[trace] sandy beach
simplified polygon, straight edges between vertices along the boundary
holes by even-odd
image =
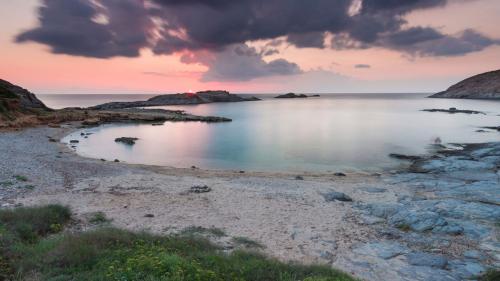
[[[49,141],[49,137],[58,140],[76,129],[77,123],[57,128],[39,127],[20,131],[0,133],[0,182],[5,183],[0,194],[2,207],[41,205],[51,203],[69,205],[77,217],[76,228],[92,228],[88,220],[91,213],[102,212],[117,226],[132,230],[147,230],[157,233],[176,233],[190,226],[221,229],[230,237],[247,237],[264,245],[263,252],[280,260],[330,264],[365,280],[458,280],[484,272],[488,267],[500,265],[500,253],[497,222],[500,214],[499,203],[464,199],[461,193],[441,195],[436,191],[421,186],[449,186],[458,182],[469,183],[481,182],[497,184],[500,178],[495,166],[475,167],[471,163],[453,162],[470,173],[462,172],[462,178],[451,178],[453,171],[451,167],[446,177],[429,173],[417,174],[404,171],[381,174],[348,174],[342,177],[331,174],[300,174],[304,179],[297,179],[298,174],[200,170],[138,165],[83,158],[77,155],[66,144]],[[450,204],[452,198],[462,215],[439,212],[435,210],[438,204]],[[326,195],[333,191],[345,193],[353,202],[330,201]],[[212,191],[207,193],[189,193],[190,188],[196,185],[208,185]],[[403,218],[416,218],[400,224],[395,223],[389,211]],[[480,192],[492,192],[492,201],[498,196],[497,188],[486,188]],[[230,243],[224,237],[213,240],[231,249]],[[486,226],[489,232],[472,239],[473,231],[483,231]],[[495,156],[489,156],[488,161],[498,161],[500,155],[496,144]],[[430,258],[445,260],[444,264],[424,262]],[[464,177],[478,175],[478,168],[481,172],[480,179],[473,180]],[[434,212],[419,202],[433,203]],[[442,167],[433,162],[432,170]],[[413,213],[402,214],[410,209]],[[423,223],[430,226],[419,228]]]

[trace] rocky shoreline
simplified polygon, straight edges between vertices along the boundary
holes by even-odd
[[[0,134],[0,152],[5,158],[0,164],[1,207],[57,203],[68,205],[76,212],[82,228],[86,227],[85,219],[89,213],[104,212],[117,226],[134,230],[147,229],[159,233],[173,233],[192,226],[221,228],[232,236],[245,236],[257,241],[266,247],[263,251],[282,260],[294,260],[311,263],[327,263],[367,280],[461,280],[480,275],[488,269],[500,266],[500,245],[498,240],[500,211],[499,185],[500,143],[457,145],[443,148],[430,155],[414,157],[399,157],[403,162],[409,161],[409,167],[392,173],[374,174],[311,174],[262,173],[231,171],[214,171],[133,165],[82,158],[56,140],[79,128],[80,122],[58,128],[44,127]],[[189,192],[194,186],[207,186],[208,193]],[[145,218],[145,214],[153,214],[151,218]]]

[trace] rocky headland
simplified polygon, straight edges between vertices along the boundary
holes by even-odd
[[[60,126],[61,123],[78,121],[84,126],[95,126],[105,123],[128,122],[151,122],[155,123],[169,121],[187,121],[212,122],[228,122],[233,121],[228,118],[212,116],[199,116],[186,113],[182,111],[175,110],[153,109],[130,108],[126,105],[124,108],[117,106],[109,106],[94,107],[89,109],[75,108],[68,108],[57,110],[50,109],[32,93],[27,90],[6,81],[0,79],[0,129],[15,129],[40,125],[48,125],[54,127]],[[242,98],[222,92],[214,93],[207,93],[203,92],[197,97],[205,100],[208,96],[212,101],[225,100],[241,101]],[[157,103],[161,103],[165,96],[159,96],[152,99]]]
[[[171,105],[188,105],[212,103],[234,102],[258,101],[261,99],[254,97],[246,98],[224,91],[201,91],[203,92],[163,95],[155,96],[145,101],[123,102],[112,102],[94,106],[89,108],[95,110],[102,110],[119,109],[139,107],[164,106]]]
[[[500,99],[500,70],[493,71],[477,75],[466,79],[452,86],[445,91],[434,94],[429,98],[447,98],[470,99]]]

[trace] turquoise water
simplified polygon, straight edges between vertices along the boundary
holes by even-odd
[[[146,124],[106,125],[83,131],[93,133],[88,139],[80,138],[80,131],[62,140],[79,139],[76,151],[83,156],[95,158],[116,159],[132,163],[187,167],[194,165],[201,168],[265,171],[375,171],[394,168],[401,163],[388,157],[388,153],[422,154],[438,137],[445,143],[500,141],[499,132],[476,133],[479,126],[500,126],[500,101],[428,99],[423,94],[363,94],[349,95],[331,94],[320,98],[298,99],[267,99],[257,102],[209,104],[204,105],[163,107],[167,109],[184,110],[192,114],[221,116],[232,118],[234,122],[214,124],[194,122],[166,123],[162,126],[153,126]],[[426,108],[446,108],[451,107],[484,111],[488,115],[473,115],[421,112]],[[114,139],[123,136],[139,138],[135,146],[114,143]]]

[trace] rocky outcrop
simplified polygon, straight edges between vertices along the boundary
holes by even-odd
[[[308,96],[304,94],[287,93],[287,94],[280,95],[275,97],[276,98],[284,98],[282,99],[287,98],[308,98]]]
[[[49,111],[49,109],[32,93],[27,90],[3,80],[0,79],[0,121],[4,120],[11,121],[16,119],[21,116],[26,115],[32,115],[41,111]]]
[[[261,100],[255,97],[246,98],[224,91],[201,91],[203,92],[163,95],[155,96],[145,101],[123,102],[112,102],[94,106],[88,109],[100,110],[119,109],[138,107],[163,106],[170,105],[188,105],[212,103],[231,102],[235,102],[256,101]]]
[[[472,110],[461,110],[454,107],[452,107],[448,109],[425,109],[421,111],[430,112],[440,112],[454,114],[458,113],[471,114],[481,114],[486,115],[484,112]]]
[[[429,98],[450,98],[473,99],[500,99],[500,70],[493,71],[477,75],[466,79],[452,86],[445,91],[433,95]]]
[[[41,109],[48,110],[47,106],[41,101],[32,93],[25,89],[11,83],[7,81],[0,79],[0,100],[4,100],[9,99],[18,100],[20,108],[27,109]]]
[[[138,138],[132,137],[119,137],[121,138],[117,138],[116,137],[115,142],[123,143],[129,145],[134,145],[137,140],[139,140]]]

